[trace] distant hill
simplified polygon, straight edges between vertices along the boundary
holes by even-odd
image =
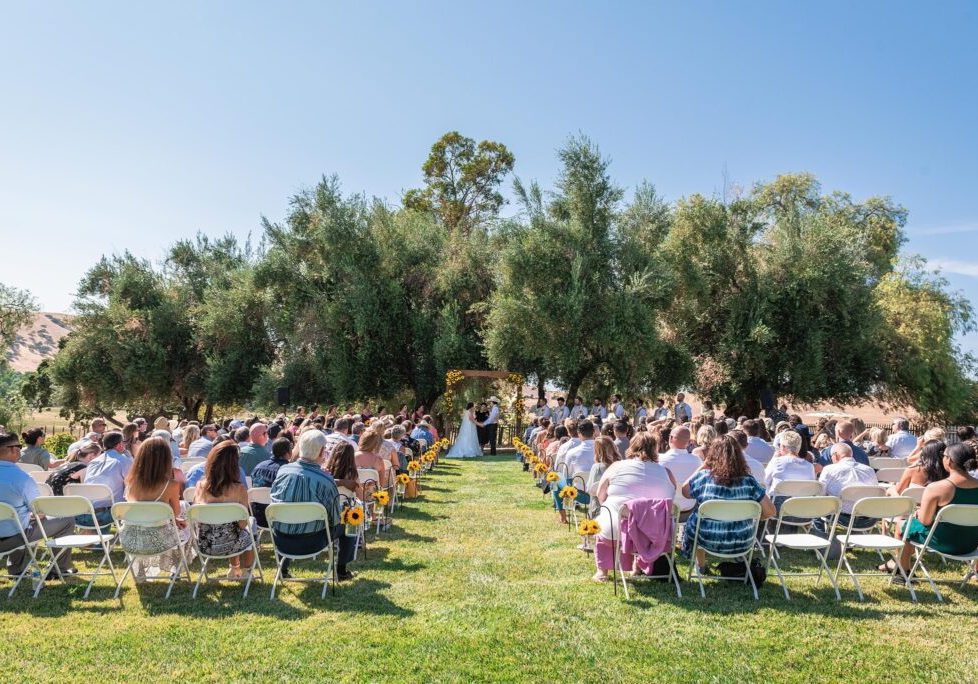
[[[52,358],[58,350],[58,341],[72,330],[73,316],[67,314],[42,312],[35,315],[33,322],[20,330],[14,343],[6,352],[6,356],[13,370],[20,372],[31,372],[45,359]]]

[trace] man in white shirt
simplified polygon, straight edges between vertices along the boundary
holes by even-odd
[[[567,520],[562,501],[559,495],[561,490],[572,482],[575,473],[584,472],[586,481],[586,475],[594,464],[594,440],[595,426],[589,421],[582,421],[578,426],[578,432],[580,439],[580,443],[568,450],[563,457],[566,464],[566,477],[561,477],[551,491],[561,523],[566,524]],[[585,505],[590,502],[590,498],[583,490],[583,486],[579,481],[575,486],[578,490],[578,496],[576,501]]]
[[[665,407],[663,399],[656,399],[656,406],[652,414],[652,420],[655,421],[661,420],[669,417],[669,409]]]
[[[687,448],[690,440],[690,430],[683,426],[677,426],[670,431],[669,443],[670,449],[659,456],[658,463],[671,472],[677,484],[675,500],[682,512],[690,512],[696,502],[692,499],[684,498],[681,493],[682,486],[702,465],[702,461],[695,455],[689,452]]]
[[[622,400],[621,395],[615,394],[612,398],[611,412],[617,420],[624,418],[625,410]]]
[[[607,418],[608,412],[600,399],[594,399],[591,411],[591,415],[600,418],[602,422]]]
[[[559,425],[570,416],[570,409],[566,406],[564,397],[558,397],[557,400],[558,405],[556,409],[553,410],[552,419],[555,424]]]
[[[552,416],[552,412],[545,397],[538,399],[537,405],[533,412],[538,418],[543,418],[550,419]]]
[[[685,397],[684,393],[678,393],[676,396],[676,400],[673,409],[676,422],[680,424],[690,421],[692,418],[692,409],[690,405],[685,402]]]
[[[819,480],[824,486],[826,495],[839,497],[845,487],[853,485],[878,485],[876,473],[871,467],[857,462],[852,456],[852,449],[846,443],[840,443],[833,446],[831,452],[832,464],[826,466],[822,469]],[[854,502],[847,502],[843,501],[839,521],[839,525],[848,525]],[[868,524],[868,520],[859,519],[858,524]]]
[[[500,411],[499,406],[500,400],[495,396],[488,398],[491,405],[488,417],[483,421],[482,426],[485,430],[485,434],[490,446],[490,455],[496,455],[498,434],[498,419]]]
[[[758,421],[752,420],[748,420],[744,422],[743,427],[748,436],[748,443],[745,449],[745,453],[761,463],[766,465],[771,460],[774,455],[774,447],[759,437],[759,426]]]
[[[765,469],[765,478],[764,482],[766,489],[770,490],[777,487],[779,483],[785,480],[803,480],[814,481],[816,478],[813,464],[798,455],[802,444],[801,436],[796,432],[792,430],[783,432],[779,443],[778,454],[770,460]]]
[[[565,421],[564,425],[568,432],[570,439],[559,447],[556,453],[553,469],[557,472],[559,464],[566,464],[566,455],[569,450],[577,446],[581,443],[577,428],[578,423],[572,419]]]
[[[886,443],[890,450],[890,456],[894,458],[906,458],[917,446],[917,438],[909,432],[909,421],[904,418],[898,418],[893,421],[893,433],[888,439]]]
[[[574,405],[570,411],[570,418],[571,418],[577,421],[581,420],[588,415],[588,410],[584,405],[581,397],[577,395],[574,399]]]

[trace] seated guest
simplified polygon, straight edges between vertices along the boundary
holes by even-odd
[[[565,486],[571,485],[575,473],[588,473],[594,464],[594,435],[596,428],[592,422],[585,419],[578,424],[577,430],[581,440],[579,444],[566,452],[563,462],[566,466],[566,476],[561,476],[551,491],[560,522],[565,525],[567,521],[560,492]],[[577,502],[586,505],[590,502],[589,496],[579,484],[574,487],[578,489]]]
[[[355,448],[349,443],[340,442],[334,445],[333,449],[325,459],[324,470],[331,475],[337,487],[342,487],[354,493],[362,500],[364,496],[363,488],[358,487],[359,474],[355,458]]]
[[[88,442],[67,457],[66,462],[50,473],[46,481],[55,496],[62,496],[64,492],[64,485],[80,483],[91,460],[101,453],[101,449],[97,443]]]
[[[819,476],[819,481],[824,485],[825,495],[839,497],[844,487],[862,485],[869,486],[878,485],[876,473],[870,466],[859,463],[853,458],[851,447],[843,442],[831,447],[832,464],[825,466]],[[848,526],[850,521],[850,517],[855,501],[843,501],[839,518],[839,525]],[[859,517],[856,521],[856,527],[865,527],[872,523],[872,519]],[[816,521],[816,528],[825,532],[824,522]]]
[[[240,503],[247,511],[249,507],[247,489],[241,476],[238,445],[230,439],[219,443],[212,448],[207,458],[204,476],[196,485],[194,504],[220,503]],[[246,567],[252,564],[254,551],[248,531],[249,520],[245,519],[230,523],[212,524],[200,523],[197,533],[198,544],[202,553],[221,556],[235,554],[229,561],[228,579],[246,579],[251,570],[242,571],[242,562]]]
[[[255,468],[258,464],[270,459],[272,455],[266,447],[269,439],[267,426],[260,422],[254,422],[248,430],[248,437],[246,442],[240,445],[241,465],[247,476],[252,476]]]
[[[748,436],[748,446],[744,449],[744,453],[763,464],[767,464],[775,454],[774,447],[762,438],[760,435],[763,429],[763,422],[759,420],[744,420],[742,427]]]
[[[668,449],[658,457],[658,463],[670,471],[677,483],[682,483],[688,480],[702,465],[701,459],[689,452],[687,448],[690,440],[690,430],[683,426],[678,426],[667,431]],[[684,496],[677,491],[676,501],[682,512],[687,513],[693,509],[695,502],[692,498]]]
[[[931,530],[939,510],[945,506],[953,504],[978,505],[978,481],[968,473],[978,467],[978,460],[972,447],[965,443],[957,443],[944,450],[943,465],[949,474],[947,478],[927,485],[919,508],[904,529],[904,545],[900,558],[901,567],[905,573],[910,569],[914,548],[910,542],[923,544]],[[940,552],[955,555],[963,555],[978,549],[978,527],[966,527],[942,522],[934,531],[929,547]]]
[[[553,438],[548,444],[543,457],[544,462],[552,469],[556,461],[558,450],[565,442],[569,440],[569,434],[567,428],[562,425],[559,425],[554,428],[554,434]]]
[[[706,447],[719,435],[711,423],[701,426],[696,433],[696,448],[691,452],[698,458],[702,460]]]
[[[383,488],[387,486],[387,472],[388,464],[379,453],[380,447],[383,441],[382,432],[372,429],[363,433],[355,453],[355,459],[357,468],[375,469],[379,475],[378,488]]]
[[[596,543],[595,556],[597,571],[593,579],[600,582],[606,580],[608,571],[614,566],[612,535],[619,540],[619,508],[630,500],[639,498],[675,500],[676,482],[672,474],[657,462],[658,450],[655,434],[648,432],[638,433],[632,438],[624,460],[614,462],[608,466],[597,485],[592,491],[593,497],[603,505],[597,517],[601,529]],[[640,570],[647,571],[648,567],[640,564]]]
[[[624,458],[630,442],[628,434],[629,432],[629,424],[620,420],[615,423],[613,427],[614,443],[619,452],[620,458]]]
[[[411,437],[416,440],[424,440],[429,448],[433,444],[435,440],[433,435],[429,429],[429,424],[422,420],[412,432]]]
[[[395,424],[391,429],[391,440],[396,452],[397,464],[395,468],[397,473],[406,472],[408,460],[407,455],[406,432],[403,426],[399,424]]]
[[[594,441],[594,463],[589,472],[585,488],[587,492],[594,492],[602,476],[609,466],[622,458],[619,453],[615,443],[610,436],[599,436]],[[589,510],[591,517],[597,514],[598,508],[598,502],[592,495]]]
[[[252,487],[271,487],[281,466],[289,462],[292,448],[292,444],[288,439],[283,437],[275,440],[272,445],[272,457],[258,464],[252,472]],[[252,514],[255,518],[258,525],[264,528],[268,528],[265,512],[268,504],[258,503],[251,503]]]
[[[190,458],[206,458],[214,444],[214,441],[217,437],[217,427],[213,424],[207,424],[201,428],[201,436],[189,445],[187,456]]]
[[[149,557],[138,559],[132,570],[137,578],[145,577],[150,567],[165,573],[180,565],[181,555],[175,544],[189,541],[189,531],[183,515],[180,483],[172,477],[172,450],[167,438],[153,436],[140,445],[127,479],[126,500],[136,502],[162,502],[168,504],[173,512],[176,527],[168,523],[162,526],[146,526],[130,523],[123,524],[119,534],[119,541],[126,552]]]
[[[749,500],[759,502],[761,506],[761,521],[775,515],[774,506],[765,493],[764,489],[750,473],[737,440],[728,434],[711,443],[706,452],[702,467],[682,487],[683,496],[694,500],[696,508],[686,522],[683,540],[683,552],[687,557],[691,554],[697,525],[699,506],[709,500]],[[753,526],[750,521],[719,521],[710,519],[701,522],[699,532],[699,547],[695,561],[702,571],[706,561],[704,550],[733,554],[748,551],[754,543]]]
[[[868,456],[864,450],[853,442],[853,438],[855,434],[855,428],[853,423],[847,420],[843,420],[836,423],[835,427],[836,443],[843,443],[849,446],[852,453],[852,458],[859,463],[868,466],[869,464]],[[832,462],[831,458],[832,446],[821,449],[819,458],[816,464],[816,470],[820,471],[824,467],[828,465]]]
[[[902,495],[911,486],[925,487],[930,484],[947,478],[949,474],[943,464],[946,445],[943,441],[935,440],[930,440],[923,447],[916,462],[906,468],[903,473],[899,482],[889,488],[887,492],[888,495]]]
[[[40,495],[35,480],[16,465],[21,455],[21,444],[16,434],[0,430],[0,502],[7,504],[13,508],[29,541],[35,541],[42,538],[42,528],[48,537],[54,538],[74,534],[75,521],[70,518],[46,518],[39,520],[32,514],[32,502]],[[0,553],[23,545],[23,541],[13,521],[2,521],[0,525]],[[18,576],[23,572],[27,557],[26,551],[22,549],[7,556],[7,571],[12,576]],[[62,573],[73,573],[70,548],[58,558],[58,567]]]
[[[121,432],[112,431],[104,434],[102,440],[103,452],[90,461],[83,478],[84,484],[103,484],[111,490],[111,499],[103,501],[94,501],[93,505],[99,526],[107,526],[112,523],[111,508],[113,503],[125,500],[125,483],[133,462],[124,452],[125,446]],[[95,525],[87,514],[76,518],[77,524],[89,527]]]
[[[54,459],[52,456],[44,447],[45,437],[45,432],[43,428],[34,428],[22,433],[21,437],[26,445],[21,451],[20,456],[20,462],[36,465],[46,470],[59,465],[64,461]]]
[[[333,477],[323,471],[322,466],[325,458],[326,436],[319,431],[309,431],[299,438],[299,459],[281,467],[271,491],[271,498],[274,503],[305,502],[319,502],[326,508],[332,539],[339,539],[339,554],[337,560],[338,579],[351,580],[356,574],[347,568],[354,556],[356,539],[346,535],[342,522],[339,494]],[[328,542],[322,521],[301,524],[281,524],[273,527],[273,541],[280,551],[296,555],[308,554],[324,549]],[[289,560],[283,562],[283,575],[288,576]]]
[[[355,446],[357,441],[352,438],[350,433],[352,425],[352,419],[343,417],[335,420],[333,426],[333,430],[327,437],[327,450],[334,448],[337,443],[345,441]]]
[[[770,460],[765,469],[765,485],[768,491],[775,487],[784,480],[816,480],[815,470],[812,463],[799,454],[802,444],[802,437],[794,431],[786,431],[780,435],[779,446],[775,456]],[[775,501],[776,508],[780,502]]]
[[[179,449],[182,458],[188,457],[191,445],[200,437],[201,431],[198,425],[190,424],[185,427],[182,434],[182,438]]]
[[[752,476],[763,486],[766,478],[765,469],[764,465],[744,452],[743,455],[745,461]],[[735,429],[727,433],[723,433],[732,435],[737,441],[742,450],[746,448],[748,441],[747,435],[743,430]]]

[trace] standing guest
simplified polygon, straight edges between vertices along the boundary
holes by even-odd
[[[608,413],[607,409],[603,406],[603,402],[597,398],[593,400],[592,408],[590,414],[590,415],[598,419],[603,423],[607,419]]]
[[[665,419],[669,417],[669,409],[665,405],[664,399],[656,399],[656,405],[653,411],[652,416],[653,422]]]
[[[567,406],[563,397],[558,397],[556,400],[558,405],[553,411],[552,420],[558,425],[562,424],[570,415],[570,408]]]
[[[50,538],[62,537],[74,533],[75,521],[71,518],[46,518],[39,520],[32,514],[32,503],[39,495],[37,484],[33,478],[16,465],[20,457],[21,445],[16,434],[0,430],[0,501],[13,508],[29,541],[41,540],[44,532]],[[23,541],[13,521],[1,521],[0,526],[0,553],[22,546]],[[22,549],[7,556],[7,572],[14,578],[23,572],[27,557],[26,551]],[[58,566],[62,574],[74,572],[71,562],[71,549],[67,549],[58,559]]]
[[[745,420],[742,426],[748,437],[748,445],[744,452],[759,462],[765,465],[770,461],[775,454],[773,446],[759,437],[761,427],[758,421],[752,420]]]
[[[707,424],[712,425],[715,420],[716,412],[712,401],[706,398],[703,402],[703,408],[701,414],[704,423]]]
[[[191,446],[196,440],[200,438],[201,432],[199,426],[191,424],[184,429],[180,446],[180,452],[182,457],[188,457]]]
[[[271,487],[281,467],[288,463],[292,448],[292,443],[284,437],[275,440],[272,444],[271,458],[256,465],[251,474],[252,480],[252,487]],[[264,528],[268,527],[265,511],[267,504],[259,503],[252,503],[250,507],[258,525]]]
[[[659,456],[658,463],[670,471],[677,483],[685,482],[704,464],[701,459],[689,452],[687,448],[690,440],[690,430],[682,425],[673,428],[668,432],[667,443],[669,448]],[[684,496],[681,492],[677,492],[676,502],[680,509],[681,513],[689,513],[694,508],[696,502],[692,497]]]
[[[619,419],[614,425],[613,428],[614,444],[618,451],[620,458],[624,458],[629,445],[629,436],[628,438],[629,427],[627,423]]]
[[[44,448],[45,436],[45,432],[43,428],[33,428],[33,429],[23,432],[21,436],[26,445],[21,451],[20,458],[20,462],[36,465],[46,470],[59,465],[64,461],[56,459]]]
[[[625,414],[625,409],[623,404],[621,395],[615,393],[612,398],[612,403],[610,409],[612,415],[614,415],[615,419],[620,420],[624,418]]]
[[[917,446],[917,438],[909,432],[909,421],[905,418],[899,417],[894,420],[892,425],[893,431],[891,435],[887,440],[886,444],[890,449],[890,456],[894,458],[907,458],[914,450]]]
[[[537,400],[536,406],[533,411],[538,419],[552,419],[552,412],[546,399],[542,397]]]
[[[356,574],[347,568],[353,558],[356,547],[355,538],[346,536],[341,520],[339,494],[334,479],[322,469],[326,451],[326,436],[317,430],[302,434],[299,440],[299,460],[281,467],[272,489],[271,498],[274,503],[305,502],[317,502],[325,507],[333,539],[339,539],[339,553],[337,561],[338,577],[341,581],[352,579]],[[278,549],[288,554],[301,555],[313,553],[326,548],[328,543],[325,528],[321,521],[301,524],[282,524],[273,526],[273,540]],[[283,575],[289,577],[289,560],[283,561]]]
[[[690,405],[685,402],[685,394],[681,392],[676,395],[675,402],[673,409],[675,419],[678,424],[682,424],[691,420],[692,416],[692,409]]]
[[[201,428],[201,436],[189,445],[188,452],[188,458],[206,458],[214,445],[214,441],[217,436],[217,426],[214,424],[207,424]]]
[[[85,472],[84,479],[85,484],[105,484],[111,491],[111,499],[93,502],[96,518],[101,526],[112,524],[111,507],[113,503],[125,500],[125,483],[133,462],[124,452],[123,433],[112,431],[104,434],[102,441],[104,451],[90,462]],[[81,525],[92,526],[89,515],[78,516],[77,522]]]
[[[638,399],[635,401],[634,424],[637,427],[644,423],[643,419],[648,420],[648,412],[642,399]]]
[[[63,464],[50,473],[46,482],[52,489],[52,493],[56,496],[63,496],[65,484],[73,484],[81,482],[88,464],[101,452],[99,445],[89,441],[81,448],[70,454]]]
[[[574,404],[570,411],[569,417],[575,421],[576,423],[585,418],[588,414],[587,408],[584,406],[582,398],[579,396],[574,396]]]
[[[712,442],[707,450],[703,465],[682,487],[682,496],[694,500],[696,508],[686,522],[683,539],[683,552],[688,558],[691,554],[697,526],[698,509],[704,502],[714,500],[747,500],[759,502],[761,506],[760,520],[774,516],[775,510],[764,489],[749,472],[740,447],[735,438],[730,435],[725,435]],[[701,570],[705,569],[705,555],[704,550],[731,554],[747,552],[755,542],[752,521],[722,521],[704,518],[699,527],[699,547],[695,561]]]
[[[204,477],[196,485],[194,502],[198,504],[219,503],[238,503],[249,509],[247,487],[240,478],[239,447],[233,440],[224,440],[213,447],[206,460]],[[245,519],[230,523],[214,524],[200,523],[197,534],[198,544],[202,553],[220,556],[235,554],[229,560],[228,579],[246,579],[251,570],[242,571],[242,562],[246,567],[252,564],[254,551],[248,529],[249,520]]]
[[[900,564],[905,575],[909,571],[914,551],[913,543],[922,544],[926,541],[940,509],[950,504],[978,505],[978,481],[968,472],[978,468],[975,451],[968,444],[958,443],[946,448],[943,459],[943,465],[949,474],[947,478],[927,485],[918,510],[906,525],[903,536],[904,546],[901,553]],[[955,555],[962,555],[978,550],[978,527],[966,527],[943,522],[934,532],[928,547],[940,552]]]
[[[765,486],[769,492],[784,480],[803,480],[812,481],[816,480],[815,470],[812,463],[799,453],[802,445],[802,440],[800,435],[793,431],[786,431],[780,439],[777,455],[768,462],[765,471]],[[778,507],[779,502],[776,498],[774,506]]]
[[[254,422],[248,431],[248,441],[240,446],[240,453],[241,465],[247,476],[251,476],[255,468],[258,464],[269,460],[273,454],[267,449],[268,438],[268,428],[264,423]]]
[[[485,436],[490,447],[490,455],[496,456],[498,433],[498,422],[500,411],[499,405],[500,401],[497,396],[490,396],[489,401],[491,406],[489,414],[482,424],[484,428]]]
[[[402,423],[409,418],[409,410],[407,404],[402,404],[397,413],[395,417],[395,422]]]

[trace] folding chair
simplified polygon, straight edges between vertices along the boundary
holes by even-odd
[[[906,458],[880,457],[869,457],[869,465],[875,470],[879,470],[887,468],[900,468],[901,470],[906,468],[908,464]]]
[[[380,476],[378,470],[370,468],[358,468],[358,480],[362,489],[362,504],[365,514],[365,520],[372,520],[374,512],[374,503],[373,492],[379,491],[383,488],[380,481]]]
[[[943,598],[930,574],[924,564],[923,559],[927,552],[938,555],[943,560],[952,560],[967,563],[967,571],[961,583],[959,588],[963,589],[972,576],[978,576],[978,548],[966,554],[951,554],[942,552],[930,547],[931,540],[937,527],[942,523],[968,527],[978,527],[978,505],[950,504],[939,510],[923,544],[911,542],[916,551],[916,560],[907,576],[908,585],[912,580],[916,572],[921,571],[935,593],[938,600],[943,602]]]
[[[251,530],[250,513],[241,503],[230,502],[226,503],[195,504],[188,509],[188,520],[191,524],[192,536],[197,551],[201,559],[201,570],[192,595],[195,600],[201,583],[207,581],[207,567],[210,560],[220,560],[232,558],[239,555],[248,549],[233,554],[223,555],[211,555],[204,553],[200,547],[197,524],[207,524],[212,525],[236,523],[243,520],[249,521],[245,529],[251,540],[250,548],[254,553],[242,597],[247,597],[256,569],[260,581],[264,581],[258,552],[258,548]]]
[[[913,510],[913,501],[907,497],[874,496],[858,500],[854,503],[849,523],[844,536],[837,535],[841,545],[841,551],[835,577],[837,583],[843,564],[856,589],[860,601],[865,600],[857,577],[880,576],[894,578],[898,572],[907,579],[899,563],[899,554],[904,545],[902,541],[886,535],[871,533],[872,528],[863,528],[871,531],[859,533],[854,525],[859,516],[876,520],[898,517],[908,518]],[[850,550],[874,550],[883,559],[882,552],[887,550],[895,562],[895,567],[892,573],[854,573],[846,554]],[[907,580],[906,584],[912,598],[916,602],[917,598],[911,583]]]
[[[327,567],[322,579],[323,585],[321,599],[325,598],[327,587],[332,585],[332,591],[335,596],[335,585],[337,581],[334,548],[327,511],[321,503],[271,503],[266,510],[266,515],[269,525],[272,544],[276,559],[277,569],[270,596],[274,599],[278,582],[318,582],[319,578],[282,578],[282,566],[285,559],[296,560],[314,559],[324,552],[327,556]],[[327,543],[325,547],[313,553],[299,555],[282,553],[275,543],[274,524],[302,524],[321,520],[325,527]]]
[[[659,557],[665,557],[669,566],[669,572],[664,575],[649,575],[633,576],[633,581],[638,578],[647,579],[671,579],[675,585],[678,598],[683,598],[675,564],[675,532],[679,526],[680,508],[674,501],[672,507],[673,530],[669,541],[669,551]],[[621,545],[623,536],[621,531],[625,524],[629,513],[627,505],[622,505],[619,509],[619,539],[614,539],[614,531],[612,531],[612,543],[614,555],[615,571],[621,580],[626,600],[630,599],[625,573],[621,565]],[[632,554],[634,568],[634,560],[635,554]]]
[[[272,503],[270,496],[270,487],[252,487],[248,489],[248,499],[250,505],[256,504],[265,504],[266,506]],[[258,525],[256,520],[256,526],[258,533],[256,537],[256,543],[260,546],[263,534],[272,532],[269,528]]]
[[[174,530],[178,530],[172,508],[168,504],[161,502],[120,502],[112,505],[112,516],[118,529],[128,525],[147,527],[160,527],[170,524]],[[177,543],[161,552],[165,552],[178,547],[180,555],[180,563],[176,569],[171,568],[169,583],[165,597],[169,598],[176,581],[185,571],[188,583],[192,581],[184,546],[177,531]],[[128,548],[122,543],[120,534],[120,546],[126,555],[127,563],[124,572],[117,585],[114,598],[118,598],[121,589],[137,558],[155,556],[160,554],[141,554]],[[164,578],[146,578],[150,579],[166,579]]]
[[[703,577],[696,559],[696,552],[700,549],[699,542],[701,524],[704,519],[726,522],[752,521],[750,540],[755,540],[762,508],[758,502],[746,500],[708,500],[699,505],[687,581],[693,577],[694,569],[702,598],[706,598]],[[738,553],[724,553],[712,551],[705,548],[701,549],[708,555],[729,561],[741,560],[745,565],[745,577],[735,577],[719,576],[713,578],[722,580],[742,582],[751,586],[755,600],[759,598],[756,584],[750,571],[751,562],[756,544],[752,541],[747,549]]]
[[[880,483],[893,484],[898,483],[906,469],[902,467],[888,467],[879,469],[876,474],[877,478]]]
[[[202,463],[206,462],[206,458],[200,458],[197,457],[193,458],[185,458],[181,460],[180,468],[186,473],[194,467]]]
[[[193,504],[195,497],[196,487],[187,487],[185,488],[182,496],[183,500],[189,504]]]
[[[29,471],[28,473],[31,478],[37,483],[46,483],[48,478],[51,474],[47,471],[41,470],[34,471]]]
[[[22,471],[27,473],[40,472],[46,472],[41,466],[34,464],[29,463],[17,462],[16,464]]]
[[[795,496],[783,502],[777,518],[773,534],[765,534],[765,539],[770,545],[772,552],[768,557],[767,568],[773,566],[780,580],[786,600],[791,600],[785,581],[785,576],[816,576],[818,584],[824,571],[835,591],[837,600],[841,600],[841,596],[834,578],[827,564],[827,555],[831,546],[841,505],[839,499],[834,496]],[[778,546],[790,549],[804,551],[812,551],[818,559],[820,566],[817,573],[790,573],[782,571],[778,564],[775,550]],[[781,534],[782,526],[803,527],[796,522],[785,521],[790,516],[793,520],[802,519],[829,518],[831,522],[827,540],[807,531]]]
[[[0,503],[0,522],[12,522],[16,528],[22,542],[21,544],[5,551],[0,551],[0,562],[19,551],[24,551],[26,561],[20,574],[15,577],[6,573],[0,574],[0,578],[5,578],[13,581],[13,585],[8,594],[8,598],[12,597],[24,577],[29,576],[35,568],[40,569],[36,558],[35,549],[39,541],[30,541],[27,537],[26,533],[22,526],[17,513],[13,507],[5,503]]]
[[[55,496],[52,487],[45,482],[37,482],[37,487],[39,492],[39,496]]]
[[[83,597],[87,598],[97,577],[102,574],[101,569],[107,564],[114,583],[117,580],[110,556],[110,551],[113,539],[111,535],[106,534],[97,526],[92,529],[93,533],[68,535],[56,538],[49,537],[42,524],[41,529],[44,542],[44,554],[49,565],[41,571],[41,578],[34,591],[34,598],[38,596],[50,571],[54,570],[60,579],[64,579],[57,562],[66,551],[76,549],[84,549],[101,550],[101,559],[95,571],[91,573],[77,573],[79,577],[91,577]],[[67,494],[59,497],[39,497],[34,500],[32,506],[37,517],[45,516],[52,518],[73,518],[80,515],[91,515],[94,521],[94,509],[91,502],[85,497]]]
[[[582,471],[576,471],[570,481],[569,484],[577,489],[579,493],[587,493],[586,487],[589,473]],[[571,524],[575,527],[579,524],[578,510],[587,511],[586,504],[579,503],[576,498],[571,505],[571,516],[572,520]]]
[[[824,484],[815,480],[780,480],[767,494],[772,502],[781,498],[822,496],[824,492]],[[798,528],[808,532],[812,523],[811,519],[801,522],[796,520],[782,519],[779,515],[779,519],[785,525]],[[764,521],[760,538],[765,538],[769,535],[770,524],[774,523],[776,519],[769,519]],[[766,555],[759,539],[758,548],[762,556]],[[772,547],[772,553],[777,553],[776,547]]]
[[[70,483],[65,485],[63,491],[65,496],[81,496],[87,499],[93,505],[107,503],[111,507],[113,500],[112,490],[107,485],[97,484],[76,484]],[[92,520],[94,526],[82,525],[76,522],[76,527],[90,530],[100,525],[93,515]],[[103,529],[111,524],[105,524],[100,526]]]

